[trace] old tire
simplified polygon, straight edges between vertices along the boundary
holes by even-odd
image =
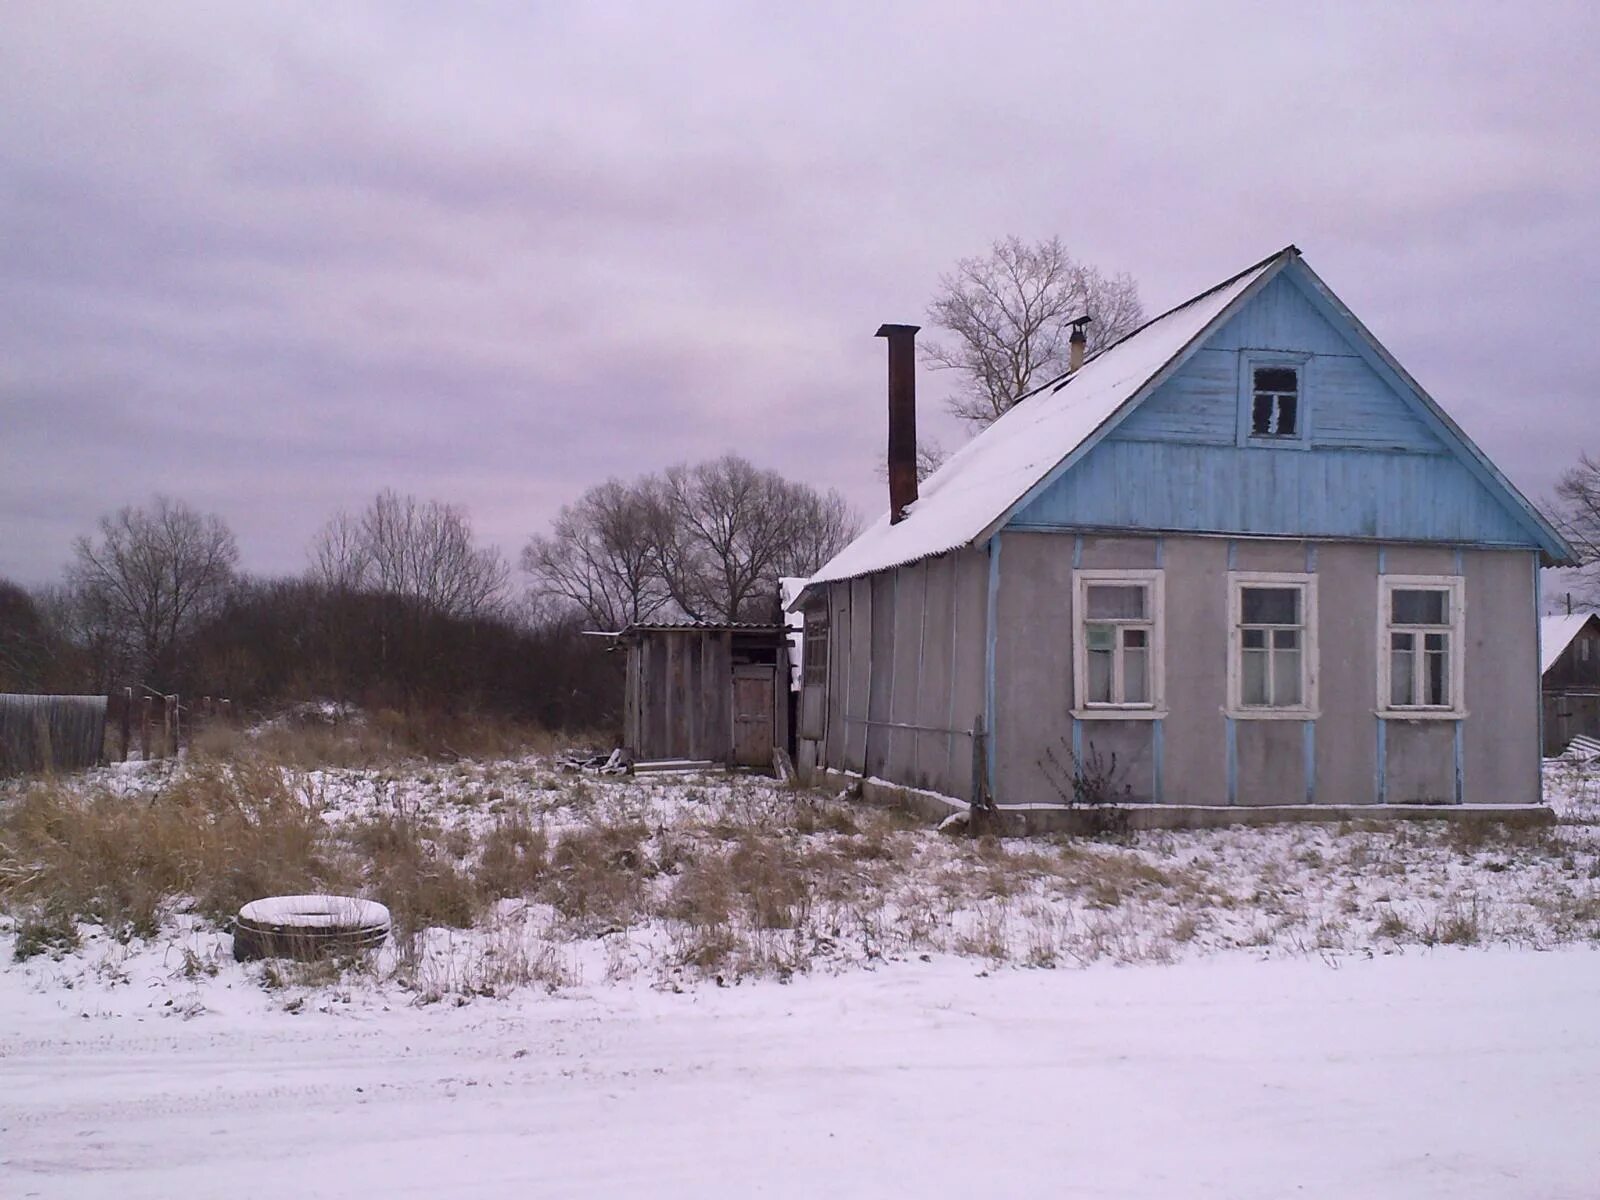
[[[239,962],[271,957],[307,961],[323,957],[354,954],[382,946],[390,931],[390,914],[386,907],[373,901],[338,895],[302,895],[262,898],[242,907],[233,925],[234,958]]]

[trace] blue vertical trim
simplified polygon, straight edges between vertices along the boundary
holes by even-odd
[[[1453,742],[1454,766],[1454,799],[1457,804],[1464,804],[1464,721],[1458,719],[1452,723],[1454,727]]]
[[[1464,721],[1456,720],[1453,724],[1454,790],[1454,801],[1458,804],[1465,803],[1464,780]],[[1464,549],[1458,545],[1453,550],[1453,573],[1458,576],[1464,576]],[[1460,697],[1458,702],[1465,703],[1465,697]]]
[[[1317,572],[1317,557],[1318,551],[1315,543],[1307,543],[1306,548],[1306,555],[1305,570],[1308,574]]]
[[[1163,720],[1157,719],[1152,722],[1153,794],[1152,798],[1155,803],[1163,803],[1164,788],[1163,771],[1164,743]]]
[[[1071,740],[1075,771],[1083,761],[1082,722],[1075,717],[1071,717]],[[1076,534],[1073,541],[1072,566],[1075,571],[1081,568],[1083,553],[1083,538],[1081,534]],[[1075,611],[1072,615],[1074,636],[1076,636],[1076,629],[1079,616]],[[1074,583],[1073,603],[1076,604],[1077,591]],[[1075,690],[1078,682],[1073,681]]]
[[[1315,747],[1315,722],[1309,720],[1303,723],[1303,751],[1305,786],[1305,801],[1308,805],[1315,803],[1316,788]]]
[[[1536,635],[1534,660],[1532,666],[1536,720],[1536,742],[1533,763],[1536,784],[1535,795],[1543,801],[1544,707],[1537,632],[1540,626],[1542,611],[1542,579],[1540,571],[1540,557],[1538,553],[1530,555],[1531,561],[1533,592],[1533,619]]]
[[[1386,803],[1386,721],[1379,716],[1376,720],[1375,764],[1375,791],[1377,803],[1382,804]],[[1387,573],[1387,559],[1385,546],[1379,545],[1377,553],[1377,570],[1380,577]],[[1381,611],[1377,615],[1377,633],[1381,640],[1384,624],[1384,617]],[[1388,647],[1380,641],[1378,648],[1380,653],[1389,654]]]
[[[1237,554],[1238,546],[1235,540],[1230,539],[1227,544],[1227,570],[1232,571],[1237,570]]]
[[[1158,535],[1154,540],[1154,564],[1157,569],[1161,569],[1164,565],[1164,539]]]
[[[1231,805],[1237,804],[1238,780],[1238,771],[1236,737],[1236,721],[1228,716],[1225,720],[1226,745],[1227,803]]]
[[[988,742],[985,764],[986,781],[990,797],[994,798],[996,770],[995,764],[997,743],[995,724],[996,698],[996,670],[998,619],[997,607],[1000,579],[1001,536],[997,533],[989,539],[989,567],[987,587],[985,681],[985,732]]]
[[[1380,717],[1375,719],[1377,724],[1376,747],[1376,797],[1379,804],[1387,803],[1386,788],[1386,721]]]

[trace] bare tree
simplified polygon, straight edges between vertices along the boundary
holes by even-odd
[[[99,521],[99,538],[80,537],[74,545],[75,561],[68,571],[69,583],[84,609],[105,626],[103,632],[122,643],[132,668],[153,686],[166,687],[176,671],[181,641],[222,604],[233,581],[238,552],[234,536],[219,516],[199,513],[182,502],[157,495],[147,509],[128,507]]]
[[[466,618],[492,613],[503,600],[509,571],[497,549],[475,547],[470,520],[461,508],[383,490],[358,517],[339,512],[312,542],[312,576],[336,590],[386,595],[409,602],[424,612]]]
[[[776,472],[759,469],[740,457],[728,455],[716,460],[671,468],[656,488],[655,563],[675,603],[693,618],[721,620],[760,619],[769,616],[778,575],[810,575],[854,536],[860,526],[857,516],[836,492],[821,493],[807,485],[788,481]]]
[[[1135,281],[1126,274],[1108,275],[1071,257],[1057,237],[1030,245],[1011,235],[994,243],[988,256],[961,259],[952,273],[941,276],[939,290],[928,311],[931,322],[951,332],[953,341],[924,343],[923,359],[931,368],[955,370],[967,377],[960,392],[950,400],[950,412],[980,428],[993,422],[1031,389],[1066,372],[1069,355],[1070,322],[1086,313],[1094,319],[1087,329],[1089,354],[1095,353],[1137,327],[1144,315]]]
[[[1586,569],[1583,576],[1590,603],[1600,603],[1600,582],[1596,569],[1600,562],[1600,460],[1585,453],[1580,455],[1578,465],[1565,471],[1556,486],[1556,503],[1548,506],[1548,516],[1556,527],[1577,551]]]
[[[534,536],[522,552],[522,566],[535,580],[536,595],[577,606],[591,623],[610,629],[665,616],[718,621],[770,618],[779,575],[811,575],[859,532],[859,517],[837,491],[822,492],[731,455],[627,482],[613,480],[591,489],[555,517],[550,536]]]
[[[790,484],[793,528],[787,544],[777,557],[778,574],[788,576],[810,576],[855,538],[861,528],[860,516],[836,489],[830,489],[824,493],[803,484]],[[919,475],[923,460],[919,450]]]
[[[563,507],[554,519],[550,536],[535,535],[522,550],[521,567],[534,578],[538,594],[567,601],[581,608],[587,620],[602,629],[613,630],[654,617],[670,602],[669,592],[656,569],[652,523],[659,512],[647,488],[613,479],[589,489],[576,503]]]

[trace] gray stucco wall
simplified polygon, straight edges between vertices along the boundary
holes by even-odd
[[[1078,552],[1084,568],[1145,568],[1162,563],[1165,593],[1165,686],[1168,715],[1162,720],[1086,720],[1078,722],[1077,745],[1116,754],[1119,771],[1135,797],[1171,804],[1238,805],[1421,803],[1536,803],[1539,795],[1532,552],[1464,550],[1447,547],[1385,546],[1281,540],[1174,537],[1083,537]],[[1039,765],[1045,746],[1072,745],[1071,578],[1075,534],[1019,531],[1003,534],[997,647],[996,794],[1002,805],[1058,802],[1059,791]],[[1226,716],[1230,545],[1233,570],[1311,572],[1318,582],[1319,715],[1315,721],[1231,719]],[[1455,574],[1458,561],[1468,589],[1464,668],[1468,715],[1461,724],[1459,755],[1455,720],[1384,720],[1380,739],[1377,708],[1378,593],[1379,560],[1387,574]]]
[[[1070,769],[1070,749],[1116,756],[1119,775],[1136,799],[1183,805],[1364,805],[1378,803],[1534,803],[1539,800],[1537,643],[1532,552],[1339,543],[1181,536],[1110,537],[1010,530],[1001,536],[995,655],[994,777],[996,799],[1003,805],[1060,803],[1060,774],[1044,761],[1051,755]],[[984,708],[988,554],[966,550],[831,588],[833,680],[844,692],[829,696],[828,738],[815,755],[817,763],[971,799],[971,727]],[[1075,548],[1082,568],[1163,568],[1166,715],[1161,721],[1072,718],[1072,577]],[[1317,577],[1319,714],[1314,721],[1233,719],[1226,716],[1229,560],[1235,570],[1311,572]],[[1384,720],[1377,718],[1378,574],[1454,574],[1458,564],[1466,579],[1465,720]]]
[[[1541,797],[1541,753],[1539,734],[1539,652],[1532,556],[1526,553],[1485,551],[1465,553],[1468,657],[1466,661],[1465,698],[1469,716],[1464,724],[1463,781],[1467,798],[1476,802],[1537,803]],[[1488,724],[1500,730],[1496,736],[1478,736],[1477,730]]]
[[[830,585],[826,598],[830,619],[830,659],[826,735],[821,743],[802,742],[799,759],[808,766],[842,769],[966,799],[971,796],[972,726],[983,709],[985,600],[987,583],[987,555],[966,549],[865,578]]]

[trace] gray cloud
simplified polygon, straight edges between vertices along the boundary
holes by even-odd
[[[942,270],[1000,234],[1062,235],[1082,257],[1138,277],[1150,308],[1164,307],[1290,241],[1520,484],[1538,496],[1591,435],[1596,351],[1586,303],[1600,281],[1600,210],[1592,130],[1600,126],[1599,24],[1586,5],[1545,4],[1511,18],[1503,6],[1017,6],[672,6],[150,5],[10,5],[0,68],[0,575],[49,580],[99,514],[162,489],[224,514],[256,570],[295,570],[320,522],[387,485],[465,504],[508,551],[590,483],[732,449],[880,507],[882,320],[918,320]],[[925,428],[948,442],[961,436],[936,410],[947,381],[923,376]]]

